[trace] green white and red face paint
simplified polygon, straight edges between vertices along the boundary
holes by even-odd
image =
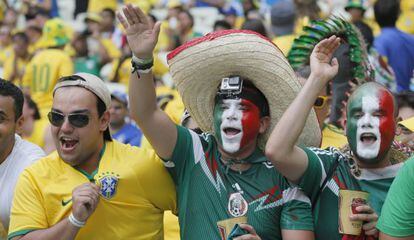
[[[249,143],[256,140],[259,133],[260,125],[260,112],[257,106],[249,100],[243,99],[224,99],[217,101],[214,110],[214,124],[215,134],[218,138],[218,142],[227,153],[235,153],[244,148]]]
[[[380,87],[374,84],[368,84],[368,86],[364,86],[357,90],[350,99],[348,103],[347,124],[347,136],[350,147],[359,160],[368,163],[377,163],[388,153],[395,134],[394,102],[391,93]]]

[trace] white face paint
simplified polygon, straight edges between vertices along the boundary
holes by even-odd
[[[243,135],[242,119],[243,113],[241,109],[240,110],[241,104],[242,99],[224,99],[223,102],[223,110],[220,128],[220,132],[222,141],[222,145],[224,150],[229,153],[233,153],[237,152],[240,148],[240,146]]]
[[[374,112],[379,111],[379,98],[372,96],[367,96],[362,98],[362,117],[358,119],[357,126],[357,134],[356,132],[357,140],[357,154],[361,157],[367,159],[372,159],[377,157],[379,153],[381,143],[380,122],[380,117],[374,116]],[[363,137],[363,140],[360,138]]]

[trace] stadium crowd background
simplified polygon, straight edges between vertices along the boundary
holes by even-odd
[[[158,104],[176,123],[181,123],[184,107],[172,83],[166,60],[167,53],[187,41],[218,29],[246,29],[256,31],[273,40],[286,56],[294,39],[311,20],[327,17],[334,14],[358,24],[362,23],[372,29],[371,39],[380,33],[380,28],[376,22],[372,7],[376,0],[358,1],[336,0],[200,0],[88,0],[21,0],[10,0],[0,2],[0,76],[20,86],[25,94],[24,116],[25,120],[24,126],[19,134],[24,138],[42,147],[47,154],[54,150],[46,114],[50,111],[52,103],[52,90],[59,77],[79,72],[87,72],[98,76],[106,82],[112,93],[111,120],[111,132],[114,138],[122,142],[143,147],[150,147],[138,128],[128,117],[128,83],[131,72],[131,54],[122,27],[116,20],[115,13],[124,5],[130,3],[138,6],[145,11],[152,22],[162,21],[161,32],[154,61],[154,71]],[[393,72],[386,56],[379,57],[380,66],[389,72],[388,86],[396,94],[400,108],[401,121],[414,117],[414,78],[403,87],[396,86]],[[397,22],[397,28],[409,34],[414,34],[414,0],[400,0],[401,13]],[[178,222],[172,214],[166,216],[166,239],[178,239]],[[399,139],[414,147],[414,133],[407,127],[401,125],[401,129],[405,134]]]

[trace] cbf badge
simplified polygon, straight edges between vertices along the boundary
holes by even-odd
[[[230,214],[234,217],[239,217],[244,216],[247,212],[248,208],[248,204],[246,200],[245,200],[240,192],[235,192],[237,193],[232,193],[229,198],[228,206],[228,210]]]
[[[113,197],[115,195],[118,182],[118,178],[116,176],[112,175],[104,175],[99,181],[101,186],[100,188],[100,192],[101,196],[107,199],[109,199]]]

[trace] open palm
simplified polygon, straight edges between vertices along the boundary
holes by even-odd
[[[325,83],[332,79],[337,73],[339,67],[338,62],[336,58],[332,59],[333,54],[340,45],[340,38],[335,36],[331,36],[330,38],[323,40],[316,45],[310,57],[310,65],[312,74],[319,79],[325,82]]]
[[[157,22],[153,27],[148,21],[147,16],[143,13],[141,9],[128,4],[127,6],[123,8],[124,17],[121,13],[117,13],[117,17],[125,29],[128,43],[130,47],[133,54],[137,57],[143,59],[147,59],[152,58],[152,54],[156,44],[158,40],[158,36],[160,31],[160,27],[161,23]]]

